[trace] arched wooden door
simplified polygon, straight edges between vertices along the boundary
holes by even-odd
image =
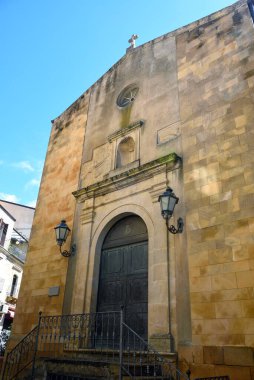
[[[111,229],[107,235],[103,244],[101,256],[100,269],[99,286],[97,302],[97,311],[101,312],[114,311],[119,311],[122,305],[124,308],[124,318],[126,323],[136,332],[147,341],[148,307],[148,237],[146,225],[140,217],[133,215],[124,218],[117,222]]]

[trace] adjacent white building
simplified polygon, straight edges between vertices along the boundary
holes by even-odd
[[[23,266],[25,261],[31,229],[34,211],[34,208],[20,205],[0,200],[0,332],[3,328],[8,329],[12,322],[14,317],[16,304],[23,272]]]

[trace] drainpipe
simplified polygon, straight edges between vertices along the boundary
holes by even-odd
[[[170,252],[169,245],[170,247],[169,240],[169,234],[168,230],[169,224],[169,220],[167,217],[166,221],[166,225],[167,247],[167,268],[168,288],[168,331],[170,343],[170,351],[171,353],[175,351],[174,338],[172,334],[171,325],[171,300],[170,289],[171,291],[170,284]]]

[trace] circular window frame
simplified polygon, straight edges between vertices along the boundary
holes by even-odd
[[[139,88],[136,83],[129,85],[122,90],[118,96],[116,102],[117,106],[122,109],[127,107],[131,105],[135,100],[137,96],[139,91]]]

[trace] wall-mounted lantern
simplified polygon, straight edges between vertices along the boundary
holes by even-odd
[[[71,231],[67,224],[65,220],[62,220],[60,224],[59,224],[54,228],[55,230],[57,246],[58,244],[60,248],[60,254],[61,252],[62,256],[67,257],[71,256],[74,250],[74,246],[71,247],[73,248],[69,251],[66,250],[62,251],[62,245],[65,243],[70,231]]]
[[[172,217],[174,210],[176,204],[178,203],[179,199],[174,193],[172,189],[169,186],[162,195],[159,196],[158,200],[160,203],[161,209],[161,213],[163,217],[166,221],[168,231],[174,234],[183,232],[183,229],[184,223],[182,218],[178,218],[177,225],[177,229],[174,225],[168,226],[168,222],[171,217]]]

